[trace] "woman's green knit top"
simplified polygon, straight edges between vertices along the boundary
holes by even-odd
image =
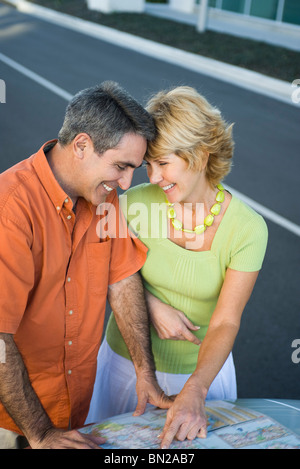
[[[200,340],[204,339],[222,287],[227,268],[247,272],[260,270],[262,265],[266,249],[268,233],[264,219],[251,208],[237,198],[233,196],[215,234],[210,251],[194,251],[182,248],[167,238],[167,209],[165,193],[157,185],[143,184],[132,188],[120,197],[121,206],[130,228],[148,248],[147,259],[141,271],[145,288],[162,301],[183,312],[196,325],[201,327],[194,333]],[[160,340],[155,330],[151,325],[151,341],[157,371],[173,373],[192,373],[196,367],[199,347],[188,341]],[[120,333],[113,314],[111,314],[106,333],[107,342],[115,352],[124,357],[130,359],[129,353]]]

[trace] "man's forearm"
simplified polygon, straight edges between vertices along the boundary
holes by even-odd
[[[109,293],[108,297],[116,318],[118,326],[127,346],[134,365],[137,377],[136,389],[138,401],[134,415],[140,415],[145,412],[147,402],[155,406],[162,408],[169,408],[174,400],[165,395],[156,380],[154,359],[152,352],[150,334],[150,322],[146,306],[143,287],[140,275],[138,273],[109,287]]]
[[[42,406],[30,382],[27,371],[22,358],[11,334],[0,334],[0,338],[5,345],[5,359],[0,365],[0,399],[6,410],[17,425],[29,441],[38,441],[42,440],[48,430],[53,428],[51,421]]]
[[[115,315],[116,321],[132,358],[136,371],[141,371],[155,374],[155,366],[151,347],[150,332],[150,323],[145,301],[144,290],[139,272],[133,275],[109,287],[108,298]]]

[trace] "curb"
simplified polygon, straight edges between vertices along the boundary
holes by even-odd
[[[15,7],[21,12],[32,15],[38,18],[55,24],[93,37],[149,56],[197,72],[251,91],[257,93],[261,94],[294,106],[298,104],[291,98],[294,91],[292,83],[266,76],[262,74],[191,53],[169,46],[164,45],[150,40],[141,38],[128,33],[123,32],[66,14],[55,11],[29,2],[25,0],[5,0]]]

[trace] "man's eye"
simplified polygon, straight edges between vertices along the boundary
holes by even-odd
[[[127,168],[119,165],[118,166],[117,164],[117,168],[122,171],[123,171]]]

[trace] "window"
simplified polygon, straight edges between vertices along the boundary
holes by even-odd
[[[278,5],[278,0],[263,0],[265,1],[257,0],[252,0],[251,5],[250,11],[250,15],[251,15],[268,19],[275,20],[276,20],[277,11]]]
[[[225,10],[240,13],[244,13],[245,4],[245,0],[223,0],[222,5],[222,9]]]
[[[267,19],[277,21],[281,21],[298,25],[300,25],[300,0],[209,0],[208,4],[210,8],[215,8],[238,13]],[[195,0],[198,5],[201,0]],[[160,0],[151,0],[154,1],[162,1]]]
[[[299,0],[285,0],[285,2],[282,21],[299,25],[300,23],[300,4]]]

